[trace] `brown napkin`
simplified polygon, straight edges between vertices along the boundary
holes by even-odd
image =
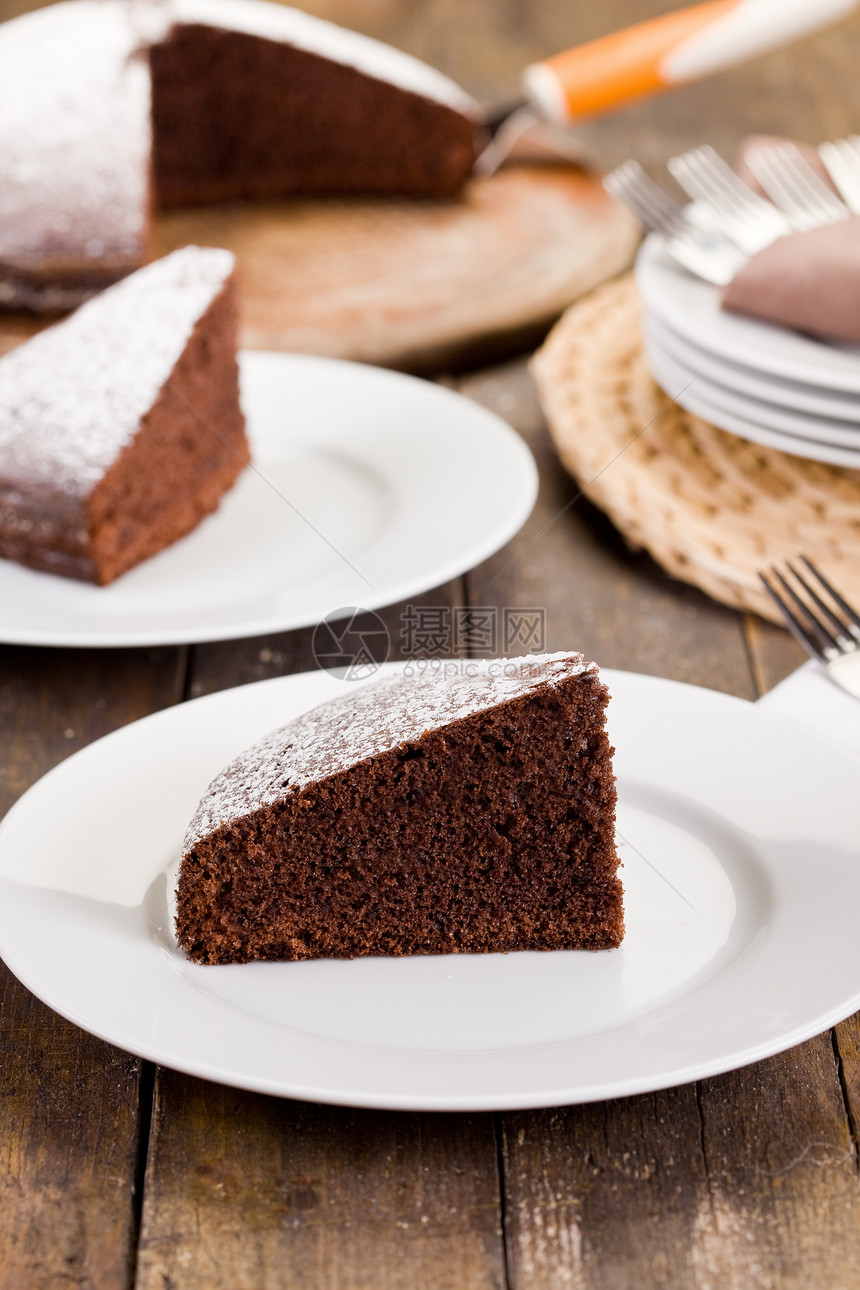
[[[721,307],[828,339],[860,343],[860,217],[853,217],[838,223],[805,232],[793,233],[780,238],[750,259],[738,272],[723,293]],[[753,147],[780,140],[754,136],[742,145],[737,168],[741,177],[755,185],[743,159]],[[825,179],[826,174],[814,149],[800,148]]]

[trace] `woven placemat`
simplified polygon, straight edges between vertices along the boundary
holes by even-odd
[[[778,622],[778,614],[759,584],[758,569],[804,551],[853,603],[860,604],[860,471],[833,466],[759,446],[715,427],[672,403],[650,374],[643,352],[640,299],[631,273],[599,288],[567,311],[533,361],[533,370],[558,453],[589,499],[606,512],[631,546],[646,549],[671,575],[694,584],[719,601]]]

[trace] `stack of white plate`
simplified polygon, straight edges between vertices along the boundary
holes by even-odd
[[[860,348],[822,341],[720,309],[721,289],[690,275],[669,256],[657,235],[647,238],[637,260],[636,275],[644,306],[643,325],[647,358],[656,381],[680,405],[710,423],[749,440],[799,456],[860,469]]]

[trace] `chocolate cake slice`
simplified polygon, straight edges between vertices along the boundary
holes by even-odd
[[[622,895],[614,840],[615,786],[604,716],[609,692],[581,654],[555,654],[466,664],[458,675],[395,676],[342,696],[296,719],[245,752],[215,779],[199,806],[185,838],[177,891],[176,931],[180,946],[199,964],[379,955],[607,948],[619,945],[623,932]]]
[[[461,89],[434,69],[394,49],[301,12],[261,0],[173,0],[167,7],[169,26],[148,48],[152,83],[153,158],[156,201],[164,207],[243,197],[359,193],[444,197],[456,195],[470,173],[477,151],[476,105]]]
[[[0,555],[38,569],[105,584],[189,532],[217,505],[247,462],[249,453],[239,401],[233,256],[228,251],[188,247],[144,268],[83,305],[78,311],[0,360]]]
[[[443,197],[457,193],[470,173],[479,143],[478,105],[447,77],[400,51],[278,3],[248,0],[68,0],[0,24],[0,307],[64,310],[140,265],[149,253],[151,207],[306,193],[375,193]]]

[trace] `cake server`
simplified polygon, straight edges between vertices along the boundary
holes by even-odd
[[[710,0],[673,12],[602,37],[527,67],[522,78],[526,101],[489,124],[496,129],[493,138],[476,163],[477,173],[492,174],[526,133],[555,153],[571,157],[582,156],[564,128],[642,97],[687,84],[777,48],[839,20],[857,7],[857,0],[725,0]]]

